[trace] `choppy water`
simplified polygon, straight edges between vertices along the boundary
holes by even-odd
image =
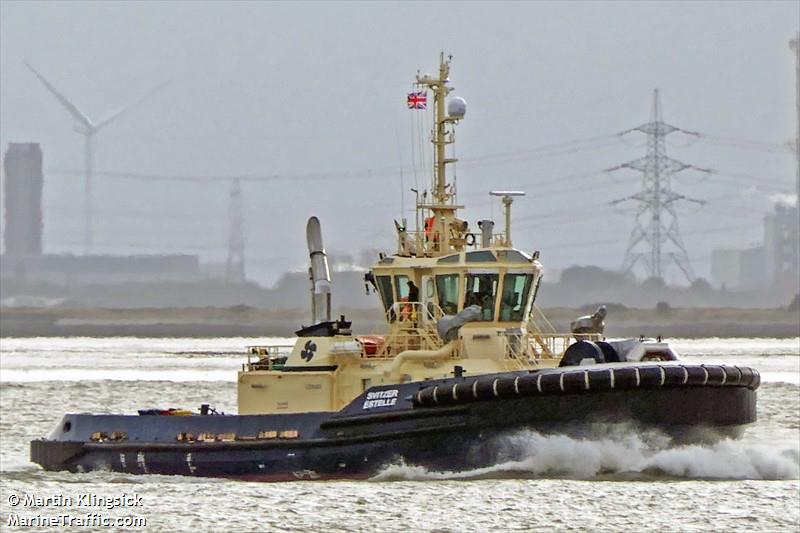
[[[581,440],[522,431],[505,444],[525,452],[521,460],[470,472],[431,472],[413,465],[390,464],[375,479],[365,482],[307,482],[268,484],[162,476],[136,476],[102,472],[84,474],[46,473],[27,461],[28,440],[48,434],[65,411],[129,412],[148,407],[195,407],[209,402],[222,411],[235,412],[235,372],[244,360],[244,345],[264,343],[266,339],[156,339],[124,338],[14,339],[0,338],[0,529],[7,529],[11,514],[23,518],[69,516],[88,521],[129,516],[144,517],[148,526],[128,530],[153,531],[504,531],[796,531],[800,526],[800,339],[726,339],[676,340],[671,343],[684,360],[754,366],[763,374],[759,397],[759,420],[738,440],[700,446],[677,446],[658,433],[625,428],[597,428],[592,437]],[[88,493],[108,497],[134,493],[141,497],[141,506],[112,509],[74,505],[63,507],[12,506],[14,496],[72,496]],[[104,530],[95,525],[81,530]]]

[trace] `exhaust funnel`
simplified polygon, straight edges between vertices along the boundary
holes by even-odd
[[[310,257],[309,278],[311,282],[311,294],[312,324],[330,321],[331,311],[331,281],[327,258],[322,239],[320,222],[317,217],[311,217],[308,221],[306,230],[309,253]]]

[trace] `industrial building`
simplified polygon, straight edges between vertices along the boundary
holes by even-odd
[[[767,277],[764,264],[764,248],[760,246],[746,249],[716,249],[712,251],[711,278],[713,287],[717,289],[730,290],[747,290],[763,288],[767,285]]]
[[[3,164],[4,175],[3,192],[3,253],[0,257],[0,281],[26,284],[41,283],[59,286],[78,286],[135,282],[194,281],[202,278],[198,256],[183,254],[114,256],[108,255],[90,255],[44,254],[42,237],[43,231],[42,196],[44,179],[42,150],[38,143],[10,143],[5,153]]]
[[[800,219],[797,205],[788,205],[784,203],[777,203],[773,212],[767,215],[764,220],[764,257],[767,277],[773,284],[797,283],[800,278],[800,267],[798,257],[800,250]]]
[[[794,200],[789,202],[782,201],[776,202],[773,211],[764,217],[764,246],[747,250],[713,250],[712,255],[712,284],[716,289],[724,286],[728,288],[745,289],[771,287],[781,288],[797,291],[800,283],[800,34],[788,44],[795,55],[795,63],[796,121],[797,135],[791,143],[794,147],[796,162],[796,186]]]
[[[43,160],[42,152],[38,143],[10,143],[5,154],[3,165],[5,177],[3,189],[4,197],[4,225],[3,238],[5,254],[10,257],[19,258],[41,255],[42,251],[42,233],[43,223],[42,218]]]
[[[712,285],[715,289],[748,290],[775,287],[796,287],[800,279],[800,267],[798,259],[800,240],[800,221],[797,207],[778,202],[773,211],[764,217],[764,237],[762,246],[740,249],[716,249],[712,251],[711,271]]]

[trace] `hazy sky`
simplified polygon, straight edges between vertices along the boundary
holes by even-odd
[[[680,226],[697,273],[708,277],[711,248],[760,244],[762,237],[761,220],[774,194],[793,191],[795,164],[791,152],[779,147],[795,135],[794,57],[787,44],[800,28],[800,2],[647,2],[414,3],[12,2],[0,1],[0,142],[39,141],[45,154],[45,248],[51,252],[82,252],[82,176],[83,146],[70,117],[23,64],[28,61],[96,121],[167,79],[173,83],[100,133],[97,150],[97,171],[184,176],[283,176],[279,179],[243,183],[248,270],[253,278],[269,284],[280,271],[306,264],[304,229],[308,216],[319,215],[328,251],[342,254],[370,247],[393,250],[393,219],[400,216],[400,175],[380,169],[413,165],[420,141],[415,136],[426,115],[405,109],[405,98],[417,70],[434,72],[440,50],[453,55],[451,76],[456,92],[468,101],[467,117],[458,128],[458,187],[469,222],[492,215],[500,221],[500,207],[487,201],[489,189],[518,188],[529,194],[515,204],[517,247],[542,250],[544,265],[557,270],[575,263],[619,267],[633,222],[629,206],[616,211],[607,202],[636,192],[640,183],[630,171],[608,175],[601,170],[644,155],[643,137],[631,134],[625,141],[567,142],[609,136],[647,121],[654,87],[660,88],[666,122],[711,136],[693,144],[688,137],[670,136],[669,155],[720,172],[708,177],[687,172],[673,182],[675,191],[711,202],[703,210],[689,204],[681,210]],[[226,184],[123,180],[100,174],[96,186],[96,251],[104,253],[190,252],[210,261],[225,261],[228,189]],[[404,174],[404,188],[428,185],[428,168]],[[514,156],[467,160],[510,151]]]

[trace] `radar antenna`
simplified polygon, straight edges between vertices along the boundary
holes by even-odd
[[[525,192],[521,191],[491,191],[489,195],[501,197],[504,208],[505,222],[505,232],[502,245],[506,247],[512,247],[511,232],[511,208],[513,201],[513,197],[518,196],[525,196]]]

